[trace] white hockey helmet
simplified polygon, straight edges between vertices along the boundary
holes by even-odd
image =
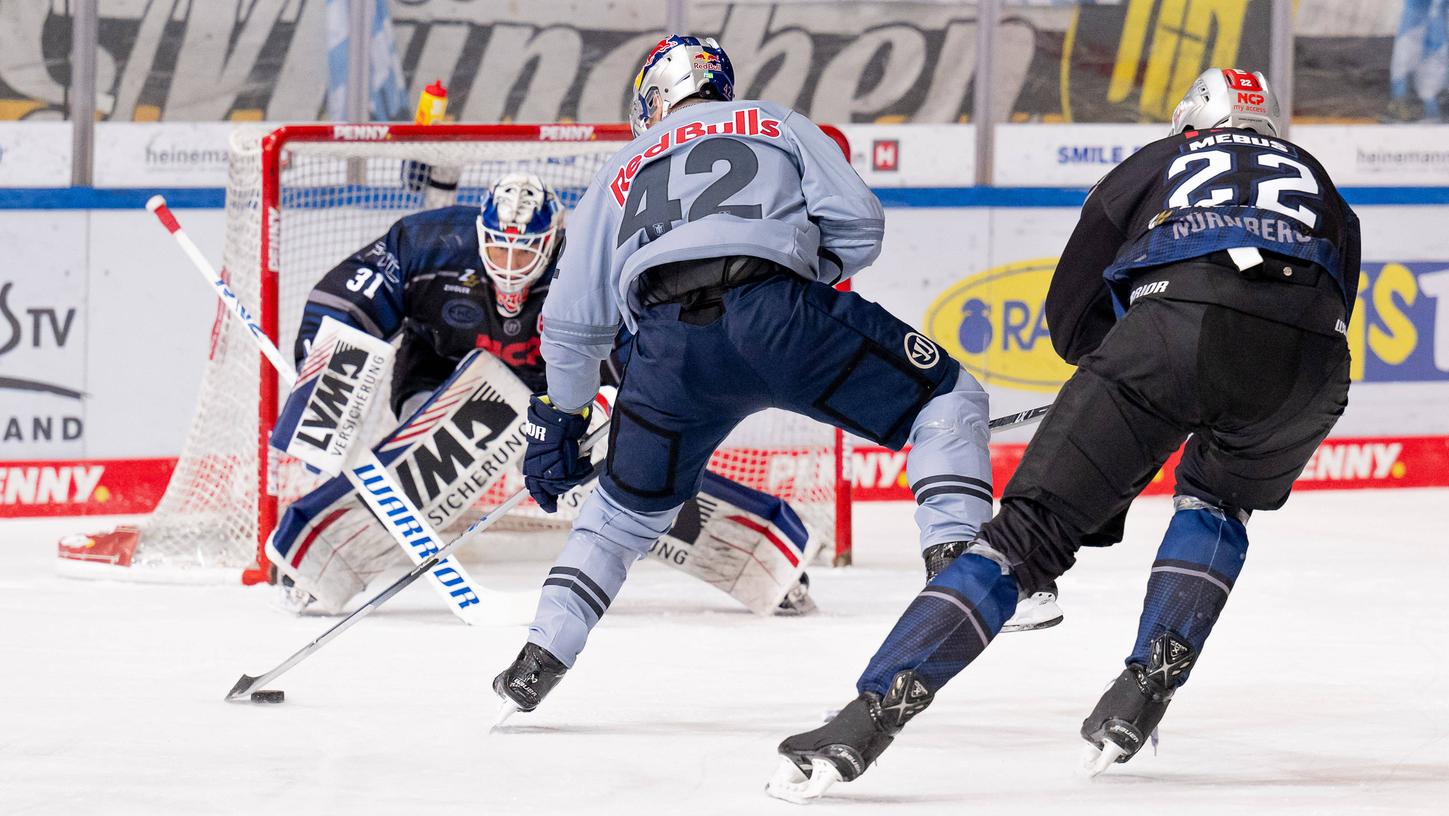
[[[495,184],[481,208],[477,223],[480,256],[486,273],[494,285],[498,312],[507,318],[518,315],[533,283],[548,269],[557,248],[564,208],[554,192],[536,174],[517,173],[505,176]]]
[[[673,106],[685,98],[693,96],[722,101],[731,101],[734,95],[734,76],[731,61],[715,39],[672,35],[660,41],[649,53],[635,79],[630,118],[631,129],[636,137],[643,133],[651,124],[668,115]]]
[[[1171,133],[1175,135],[1185,131],[1224,127],[1252,130],[1263,135],[1277,137],[1280,132],[1281,115],[1278,101],[1261,72],[1211,68],[1199,75],[1173,113]]]

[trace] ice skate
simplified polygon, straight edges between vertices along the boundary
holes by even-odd
[[[316,602],[316,598],[309,592],[296,585],[292,578],[282,574],[276,585],[276,594],[273,600],[273,607],[280,611],[293,615],[300,616],[306,614]]]
[[[566,672],[567,668],[556,658],[546,650],[532,643],[527,643],[510,666],[494,678],[492,688],[503,700],[492,728],[497,728],[516,711],[531,712],[536,708]]]
[[[1001,633],[1031,631],[1053,627],[1062,622],[1064,616],[1057,602],[1057,590],[1054,582],[1046,588],[1029,593],[1023,592],[1019,599],[1014,615],[1002,626]]]
[[[1113,681],[1082,725],[1081,736],[1091,744],[1083,760],[1082,773],[1094,778],[1113,764],[1128,762],[1150,740],[1155,747],[1157,743],[1157,728],[1175,692],[1176,678],[1192,666],[1196,655],[1188,645],[1169,634],[1164,634],[1153,643],[1150,665],[1131,664]]]
[[[791,616],[807,615],[816,612],[818,608],[809,594],[810,583],[808,574],[802,573],[796,585],[792,587],[778,606],[776,614]]]
[[[934,696],[913,672],[904,671],[895,676],[885,698],[866,691],[847,705],[829,722],[814,730],[786,738],[778,748],[783,760],[766,788],[770,796],[798,804],[807,804],[823,795],[836,782],[847,782],[858,778],[884,752],[907,721],[929,705]]]

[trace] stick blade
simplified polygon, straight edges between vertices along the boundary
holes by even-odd
[[[249,698],[250,691],[255,687],[258,678],[244,674],[241,677],[227,694],[224,700],[231,701],[235,701]]]

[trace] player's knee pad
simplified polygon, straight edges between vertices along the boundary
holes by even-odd
[[[989,441],[988,394],[976,379],[963,368],[951,390],[936,395],[924,405],[912,423],[910,442],[914,447],[943,435],[959,440],[962,444],[983,445]]]
[[[630,509],[622,503],[605,487],[600,485],[585,502],[574,525],[574,530],[590,533],[604,546],[608,545],[643,557],[654,543],[671,528],[680,510],[678,506],[664,511],[643,511]]]
[[[1246,515],[1228,511],[1194,497],[1179,495],[1174,502],[1176,510],[1160,547],[1150,576],[1136,643],[1128,662],[1147,666],[1153,659],[1153,645],[1162,643],[1165,635],[1178,639],[1196,655],[1200,652],[1226,602],[1245,561],[1248,543],[1244,522]],[[1188,672],[1184,669],[1174,677],[1176,686],[1186,681]]]
[[[952,541],[968,541],[974,538],[979,528],[992,514],[992,492],[989,441],[988,396],[974,377],[962,369],[953,388],[932,398],[914,419],[910,434],[911,451],[907,459],[907,475],[918,506],[916,519],[921,532],[921,548]]]
[[[1014,612],[1018,596],[1017,583],[998,556],[984,548],[973,548],[949,563],[912,601],[858,680],[857,690],[885,695],[893,679],[902,671],[911,670],[932,694],[979,655]]]

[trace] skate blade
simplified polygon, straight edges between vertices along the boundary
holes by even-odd
[[[1065,615],[1056,615],[1058,616],[1042,621],[1020,622],[1015,623],[1009,622],[1002,627],[1001,633],[1034,631],[1053,627],[1063,622]]]
[[[1127,753],[1124,749],[1109,739],[1105,739],[1102,749],[1089,745],[1083,756],[1082,764],[1080,769],[1082,774],[1088,779],[1095,778],[1116,763],[1118,759]]]
[[[1019,605],[1017,612],[1005,623],[1000,631],[1004,633],[1011,632],[1033,631],[1053,627],[1064,621],[1064,615],[1055,599],[1044,601],[1032,601]]]
[[[492,724],[489,729],[489,733],[493,733],[498,729],[514,714],[520,710],[519,707],[510,700],[504,699],[501,702]]]
[[[767,784],[766,791],[772,797],[798,805],[806,805],[819,798],[834,784],[841,781],[841,777],[833,764],[823,759],[812,759],[812,770],[808,777],[790,760],[782,757],[775,773]]]

